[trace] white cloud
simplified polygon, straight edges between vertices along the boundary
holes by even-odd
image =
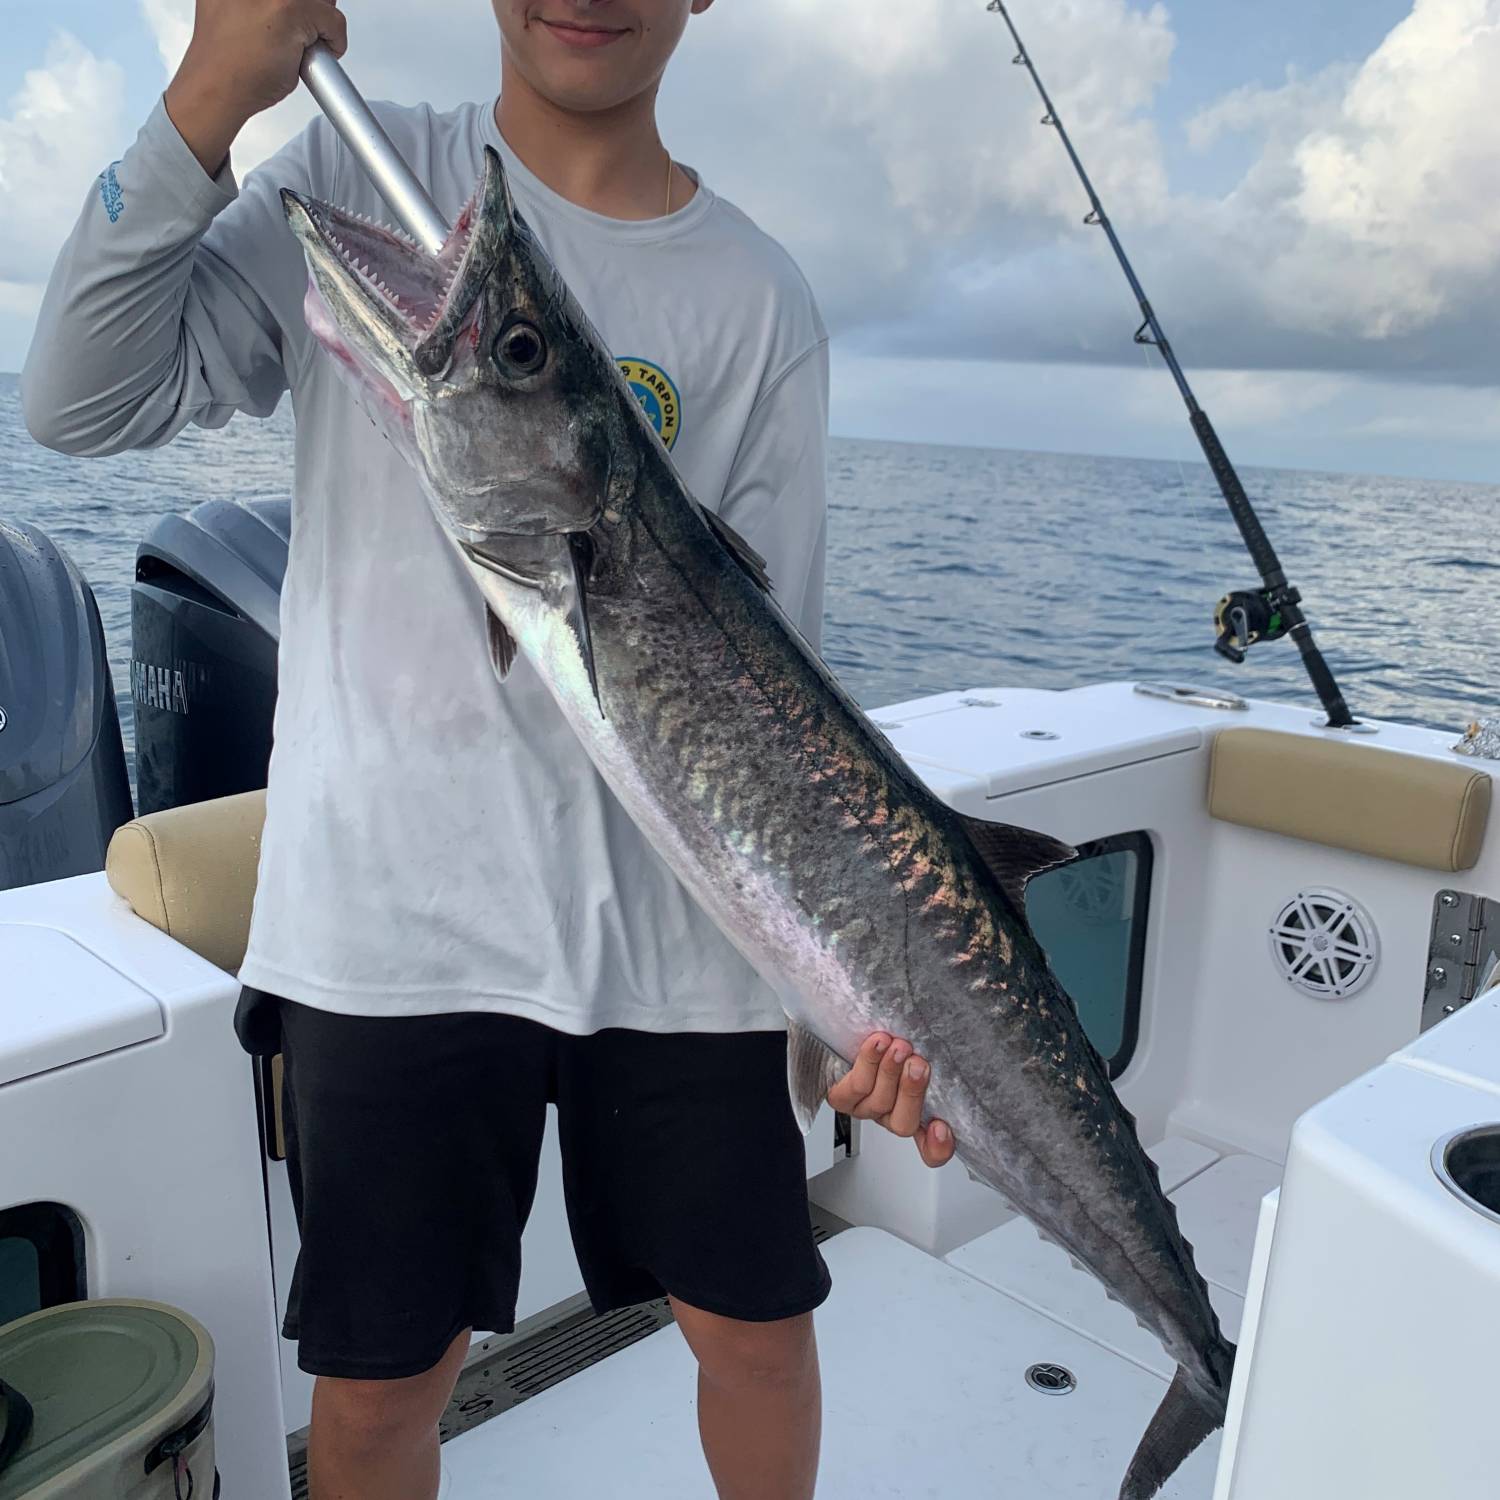
[[[1173,18],[1149,0],[1013,0],[1018,23],[1189,369],[1220,366],[1255,372],[1227,385],[1204,380],[1224,425],[1274,423],[1286,385],[1278,370],[1369,371],[1430,382],[1494,383],[1495,306],[1500,302],[1500,134],[1491,129],[1490,80],[1500,76],[1500,0],[1414,0],[1411,14],[1365,61],[1228,94],[1181,127],[1156,121],[1175,46]],[[1133,309],[1102,235],[1081,225],[1086,204],[1055,134],[1038,126],[1041,108],[1002,22],[978,0],[727,0],[693,22],[662,99],[664,131],[676,151],[786,243],[805,268],[846,350],[921,359],[1135,362]],[[0,175],[14,159],[29,171],[33,206],[0,226],[0,277],[28,285],[40,275],[118,127],[88,119],[118,109],[119,77],[70,41],[0,123]],[[494,93],[498,44],[484,4],[413,6],[409,0],[363,0],[351,9],[350,73],[371,97],[451,103]],[[1253,147],[1253,164],[1231,191],[1210,198],[1172,190],[1161,130],[1179,128],[1201,150],[1233,134]],[[303,92],[251,124],[234,155],[242,173],[301,127],[313,108]],[[190,36],[192,0],[138,0],[168,76]],[[68,150],[34,171],[32,137]],[[92,65],[102,78],[57,82],[58,70]],[[26,123],[51,99],[66,122]],[[1176,27],[1214,25],[1202,9],[1178,14]],[[1310,376],[1297,393],[1310,401],[1320,388]]]
[[[665,117],[714,179],[792,246],[821,294],[836,328],[868,321],[918,301],[935,275],[944,290],[967,268],[1051,240],[1060,225],[1076,226],[1087,206],[1051,131],[1040,128],[1041,107],[1025,75],[1009,65],[1014,48],[1002,22],[974,0],[905,0],[898,6],[872,5],[863,0],[757,0],[757,6],[717,6],[691,29],[687,57],[670,81]],[[1161,6],[1140,10],[1121,0],[1059,0],[1026,21],[1035,50],[1068,61],[1055,70],[1055,95],[1102,187],[1139,220],[1158,222],[1169,197],[1159,140],[1147,111],[1168,70],[1174,36]]]
[[[1500,75],[1500,0],[1417,0],[1412,14],[1365,64],[1345,92],[1336,116],[1304,138],[1294,156],[1302,180],[1295,207],[1307,229],[1307,248],[1337,254],[1345,267],[1337,282],[1345,292],[1323,307],[1324,326],[1378,338],[1422,327],[1494,283],[1500,252],[1500,142],[1492,127],[1495,81]]]
[[[1196,207],[1188,237],[1217,246],[1232,275],[1253,286],[1261,312],[1285,332],[1338,343],[1345,363],[1493,378],[1495,362],[1475,357],[1472,321],[1487,319],[1500,283],[1500,137],[1492,128],[1494,78],[1500,75],[1500,0],[1415,0],[1412,12],[1363,64],[1269,90],[1240,89],[1197,118],[1189,131],[1195,144],[1208,144],[1228,129],[1262,135],[1263,153],[1234,195],[1223,204]]]
[[[28,71],[0,119],[0,193],[6,208],[0,219],[0,282],[13,284],[4,292],[7,311],[34,296],[75,217],[89,184],[120,138],[124,79],[120,66],[98,58],[69,33],[55,34],[42,65]]]
[[[193,32],[194,6],[191,0],[141,0],[141,10],[155,40],[165,69],[169,76],[174,73],[185,53]]]
[[[1286,83],[1273,89],[1255,83],[1231,90],[1189,119],[1186,129],[1190,146],[1201,151],[1215,145],[1225,134],[1263,134],[1294,143],[1300,133],[1319,127],[1337,105],[1355,70],[1341,63],[1307,78],[1300,75],[1295,68],[1289,69]]]
[[[835,328],[853,328],[912,295],[914,279],[1022,246],[1046,244],[1060,224],[1076,226],[1086,206],[1024,76],[1009,67],[1013,47],[1001,21],[971,0],[739,0],[718,6],[691,25],[684,53],[669,75],[662,108],[665,133],[678,152],[792,248],[813,281]],[[1149,106],[1166,77],[1174,41],[1166,10],[1125,0],[1058,0],[1028,22],[1037,47],[1058,59],[1055,92],[1101,185],[1139,221],[1160,222],[1169,209],[1167,179]],[[405,0],[365,0],[351,16],[350,73],[371,98],[427,99],[441,105],[494,94],[498,76],[498,42],[480,6],[414,8]],[[269,154],[313,113],[301,93],[252,125],[234,152],[241,171]],[[141,0],[166,64],[173,69],[188,41],[192,0]]]
[[[1260,142],[1259,159],[1233,191],[1214,201],[1172,194],[1153,108],[1170,66],[1175,36],[1166,10],[1134,0],[1017,0],[1017,18],[1083,156],[1180,345],[1199,365],[1361,367],[1473,376],[1483,359],[1465,311],[1487,307],[1500,261],[1500,141],[1487,127],[1486,79],[1500,75],[1500,0],[1416,0],[1412,14],[1363,65],[1231,92],[1188,124],[1189,140],[1200,148],[1231,132]],[[807,270],[836,332],[907,353],[1019,358],[1129,359],[1130,306],[1101,236],[1082,229],[1083,196],[1023,70],[1012,68],[1006,27],[976,0],[759,0],[717,6],[695,22],[663,96],[663,120],[676,150],[786,242]],[[365,0],[351,18],[350,72],[372,97],[428,98],[441,105],[494,91],[497,44],[481,6],[412,8],[405,0]],[[249,126],[234,154],[242,173],[269,154],[314,113],[303,91]],[[192,0],[139,0],[169,75],[191,33]]]

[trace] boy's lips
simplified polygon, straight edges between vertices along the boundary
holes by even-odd
[[[583,26],[578,24],[541,18],[541,25],[554,37],[564,45],[582,49],[606,47],[628,34],[625,29]]]

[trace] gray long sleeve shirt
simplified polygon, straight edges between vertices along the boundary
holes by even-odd
[[[517,1014],[578,1035],[609,1026],[662,1031],[764,1029],[782,1024],[774,998],[670,874],[605,788],[542,685],[522,661],[502,687],[491,674],[482,612],[410,471],[376,434],[309,335],[302,315],[306,270],[278,203],[283,186],[380,218],[384,207],[331,131],[320,121],[237,188],[227,170],[209,180],[159,105],[124,159],[100,177],[54,272],[22,381],[25,419],[40,442],[77,455],[163,444],[189,423],[219,427],[238,412],[265,417],[289,389],[297,420],[292,549],[282,600],[280,688],[258,891],[243,981],[313,1006],[352,1014],[395,1015],[474,1010]],[[820,639],[825,526],[826,338],[809,290],[784,252],[706,186],[674,215],[630,223],[593,215],[550,192],[506,148],[487,105],[443,113],[382,107],[385,126],[450,219],[473,192],[486,143],[501,151],[520,207],[619,360],[697,498],[725,515],[767,559],[781,604],[815,644]]]

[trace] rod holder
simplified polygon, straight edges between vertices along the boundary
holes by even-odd
[[[1500,1125],[1491,1124],[1460,1131],[1439,1141],[1432,1151],[1433,1168],[1444,1187],[1467,1206],[1494,1222],[1500,1223]]]

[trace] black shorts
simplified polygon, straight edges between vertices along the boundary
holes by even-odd
[[[784,1034],[650,1034],[616,1029],[576,1038],[515,1017],[481,1014],[382,1019],[349,1017],[259,996],[278,1010],[284,1055],[288,1167],[302,1241],[283,1332],[299,1342],[299,1365],[309,1373],[350,1378],[400,1378],[430,1369],[463,1328],[506,1333],[514,1327],[522,1235],[535,1191],[548,1102],[558,1105],[566,1210],[587,1292],[599,1312],[670,1294],[704,1311],[746,1321],[770,1321],[809,1312],[826,1298],[831,1284],[808,1218],[804,1145],[787,1096]]]

